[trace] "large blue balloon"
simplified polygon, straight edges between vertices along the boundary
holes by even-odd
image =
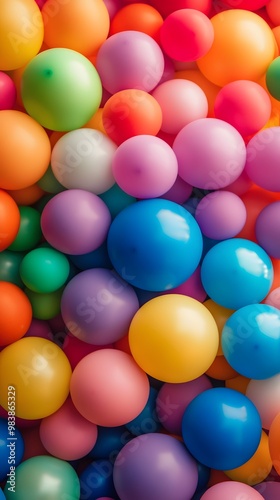
[[[16,466],[21,462],[23,456],[24,450],[24,441],[21,433],[16,427],[14,430],[13,420],[9,421],[3,418],[0,418],[0,481],[12,479],[14,478],[13,471]]]
[[[108,235],[108,252],[112,263],[118,273],[130,284],[143,290],[156,291],[168,290],[178,286],[190,277],[198,266],[202,253],[202,237],[200,229],[193,216],[179,204],[163,199],[150,199],[136,202],[122,210],[112,222]]]
[[[249,240],[238,238],[234,238],[219,242],[208,251],[203,260],[201,267],[201,277],[204,288],[210,298],[221,306],[235,310],[247,305],[261,302],[267,295],[271,287],[273,279],[273,267],[271,259],[265,251],[257,244]]]
[[[2,489],[0,487],[0,500],[5,500],[5,497]]]
[[[192,455],[201,463],[208,467],[220,470],[227,470],[239,467],[250,459],[257,449],[260,441],[262,429],[260,416],[255,406],[243,393],[227,388],[211,388],[196,396],[186,408],[182,422],[182,435],[186,446]]]
[[[266,379],[280,373],[280,310],[265,304],[252,304],[239,309],[229,317],[224,326],[222,333],[222,347],[224,355],[229,363],[237,372],[246,377],[256,379]]]

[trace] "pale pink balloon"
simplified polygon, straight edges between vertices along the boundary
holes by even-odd
[[[247,386],[246,395],[255,405],[260,415],[262,422],[262,428],[269,430],[273,420],[280,411],[280,373],[268,379],[260,380],[251,380]]]
[[[202,495],[201,500],[263,500],[263,496],[259,493],[252,487],[248,485],[241,482],[233,481],[223,481],[225,482],[218,483],[211,487]]]

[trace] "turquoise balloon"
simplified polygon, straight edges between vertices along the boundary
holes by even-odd
[[[32,207],[28,206],[19,206],[20,216],[20,225],[19,230],[16,237],[13,242],[8,249],[13,251],[20,252],[28,251],[36,247],[40,241],[42,237],[42,232],[40,222],[40,215],[39,211]]]
[[[9,486],[7,482],[4,491],[7,500],[60,500],[64,499],[75,500],[79,500],[80,496],[80,484],[78,476],[73,467],[67,462],[51,456],[36,456],[23,461],[16,469],[16,487],[13,491],[9,490]]]
[[[5,281],[13,283],[23,289],[24,284],[20,276],[20,272],[19,271],[22,260],[25,254],[20,252],[15,252],[7,250],[0,252],[0,281]]]
[[[118,213],[128,206],[136,202],[136,198],[129,195],[125,192],[115,183],[110,189],[103,193],[98,196],[106,203],[106,204],[111,214],[112,219],[115,218]]]
[[[28,114],[44,127],[56,131],[68,131],[80,128],[86,124],[99,107],[102,95],[102,87],[100,78],[93,64],[84,56],[78,52],[65,48],[53,48],[41,52],[28,63],[23,73],[21,83],[21,95],[24,106]]]
[[[22,260],[20,267],[20,275],[23,282],[31,291],[39,293],[50,293],[54,292],[60,288],[66,283],[70,270],[70,265],[66,256],[60,252],[52,248],[44,247],[39,247],[27,253]]]

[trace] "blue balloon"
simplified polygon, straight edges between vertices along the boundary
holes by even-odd
[[[5,500],[5,496],[2,489],[0,487],[0,500]]]
[[[169,290],[178,286],[190,277],[198,266],[202,253],[202,235],[199,227],[193,216],[179,204],[163,199],[150,199],[136,202],[122,210],[112,222],[108,235],[108,253],[114,267],[121,277],[133,286],[150,291],[160,291]]]
[[[80,270],[85,270],[95,268],[102,268],[111,269],[112,267],[111,261],[110,261],[107,249],[107,242],[105,241],[102,245],[95,250],[85,254],[79,255],[68,255],[69,258],[76,267]]]
[[[201,270],[201,279],[205,290],[209,297],[215,302],[224,307],[236,310],[247,305],[261,302],[267,295],[271,287],[273,279],[273,267],[271,259],[265,251],[257,244],[249,240],[238,238],[234,238],[219,242],[209,250],[202,261]]]
[[[224,355],[231,366],[240,374],[246,377],[256,379],[266,379],[280,373],[280,310],[265,304],[252,304],[239,309],[233,313],[226,322],[222,331],[222,347]]]
[[[244,394],[229,388],[211,388],[201,393],[193,399],[184,412],[182,423],[182,437],[187,448],[197,461],[211,468],[218,470],[227,470],[237,468],[249,460],[257,449],[260,442],[262,430],[261,418],[255,406]]]
[[[114,219],[118,213],[122,211],[126,207],[136,202],[136,198],[129,195],[125,192],[115,183],[110,189],[103,193],[98,196],[104,201],[108,208],[110,212],[112,219]]]
[[[13,472],[16,466],[19,465],[22,460],[23,455],[24,451],[24,441],[21,432],[14,426],[13,422],[3,418],[0,418],[0,481],[8,480],[7,481],[14,479],[14,474]]]
[[[101,497],[109,497],[118,498],[116,492],[113,481],[113,463],[108,460],[95,460],[86,467],[80,475],[79,479],[80,481],[80,498],[90,500],[96,500]]]
[[[117,455],[124,445],[128,443],[134,436],[129,432],[125,425],[121,426],[115,427],[106,427],[98,426],[98,436],[95,444],[89,455],[91,458],[102,459],[108,459],[113,463]]]
[[[156,403],[158,392],[154,387],[150,387],[150,391],[148,400],[144,408],[140,414],[133,420],[126,424],[127,429],[135,436],[151,433],[158,432],[162,427],[158,419],[156,409]]]

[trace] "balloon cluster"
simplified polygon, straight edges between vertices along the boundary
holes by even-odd
[[[240,500],[280,499],[280,166],[280,13],[278,0],[149,0],[138,3],[127,0],[1,0],[0,7],[0,499],[17,500]]]

